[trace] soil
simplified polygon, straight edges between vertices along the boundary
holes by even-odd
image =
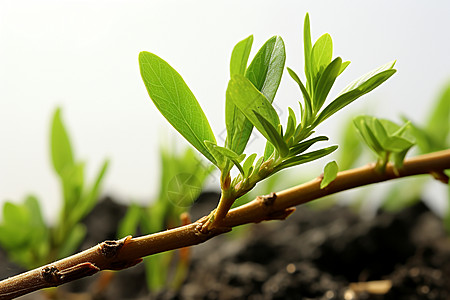
[[[347,207],[336,206],[325,210],[314,210],[306,206],[298,207],[296,212],[285,221],[275,221],[245,226],[235,232],[220,236],[192,248],[192,260],[187,278],[179,290],[166,290],[150,294],[145,285],[145,274],[143,264],[114,274],[105,272],[63,286],[66,291],[95,295],[94,299],[288,299],[450,299],[450,240],[443,228],[441,220],[421,202],[398,213],[381,212],[369,220],[362,218]],[[105,198],[85,220],[89,234],[82,248],[86,248],[106,239],[115,239],[115,227],[127,208],[117,204],[110,198]],[[194,206],[192,213],[194,219],[208,213],[218,197],[214,194],[204,194]],[[17,272],[13,265],[5,266],[6,260],[0,256],[0,277],[4,278]],[[37,299],[38,293],[33,293],[29,299]],[[99,289],[103,282],[108,282],[106,287]]]

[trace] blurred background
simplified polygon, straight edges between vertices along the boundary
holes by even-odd
[[[331,33],[335,48],[334,55],[353,62],[336,83],[331,95],[335,95],[352,80],[391,60],[397,60],[398,73],[374,92],[347,108],[340,118],[332,118],[319,127],[319,133],[328,135],[337,143],[344,119],[359,113],[366,113],[397,120],[402,114],[419,123],[427,116],[433,103],[450,77],[450,41],[448,37],[450,5],[449,1],[379,1],[375,3],[364,1],[174,1],[45,1],[1,0],[0,5],[0,204],[6,200],[20,201],[31,192],[44,201],[44,215],[52,221],[61,204],[58,180],[51,167],[49,137],[51,117],[56,107],[60,107],[78,159],[86,160],[88,178],[93,178],[104,158],[110,158],[111,164],[102,191],[123,201],[147,202],[157,196],[160,163],[158,154],[161,143],[182,148],[185,144],[157,110],[149,98],[139,73],[138,54],[143,50],[155,53],[171,64],[183,77],[204,109],[219,143],[223,143],[225,126],[224,118],[225,92],[229,76],[229,59],[234,45],[249,35],[255,35],[251,58],[267,39],[278,34],[284,39],[287,53],[286,65],[303,76],[302,27],[306,12],[310,13],[313,42],[325,32]],[[298,112],[297,103],[301,93],[286,72],[274,103],[280,111],[282,123],[286,122],[288,105]],[[256,134],[251,145],[252,150],[262,152],[264,140]],[[214,176],[208,182],[209,189],[217,186]],[[297,168],[298,172],[308,169],[307,165]],[[308,170],[308,174],[318,175]]]

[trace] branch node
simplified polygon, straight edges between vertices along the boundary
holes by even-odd
[[[268,195],[260,196],[259,196],[256,198],[260,201],[266,206],[271,206],[273,204],[277,197],[276,193],[273,192]]]
[[[126,238],[119,240],[109,240],[102,242],[99,246],[99,250],[102,255],[106,258],[109,259],[116,256],[120,250],[131,238],[131,236],[127,236]]]

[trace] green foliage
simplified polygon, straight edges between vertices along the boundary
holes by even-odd
[[[142,77],[149,94],[154,103],[161,113],[177,131],[199,151],[214,164],[216,163],[213,157],[203,142],[208,141],[215,142],[215,138],[208,121],[204,113],[195,97],[182,78],[169,64],[154,54],[146,52],[141,52],[139,56],[139,63]]]
[[[147,52],[141,52],[139,59],[142,77],[150,96],[157,107],[173,126],[201,153],[218,167],[222,174],[221,179],[222,192],[234,200],[248,192],[260,181],[283,169],[316,160],[335,151],[338,146],[331,146],[309,152],[304,152],[317,142],[327,140],[326,136],[308,139],[314,132],[315,127],[353,101],[377,87],[395,73],[394,61],[382,66],[356,80],[350,84],[329,104],[325,105],[335,80],[350,65],[339,57],[333,58],[333,43],[329,34],[323,34],[313,45],[311,41],[309,14],[305,16],[304,33],[304,46],[306,86],[294,71],[288,68],[289,73],[299,86],[304,100],[300,105],[300,120],[299,124],[293,110],[289,108],[289,115],[285,131],[276,111],[272,105],[282,77],[286,56],[284,42],[280,37],[274,36],[264,44],[247,67],[249,57],[253,41],[253,35],[237,43],[232,52],[230,66],[230,80],[227,87],[225,116],[227,133],[226,141],[224,146],[217,145],[208,123],[198,103],[178,73],[164,61],[155,55]],[[245,157],[243,154],[254,126],[267,140],[264,155],[258,160],[254,154],[241,165]],[[230,171],[235,166],[240,173],[229,183]],[[188,112],[190,120],[184,116]]]
[[[402,166],[404,158],[411,147],[415,144],[415,138],[408,132],[409,124],[407,121],[402,127],[388,120],[367,116],[359,116],[354,119],[355,126],[358,132],[369,147],[378,157],[377,164],[382,172],[391,157],[392,157],[396,168],[400,168]]]
[[[53,228],[46,224],[43,219],[38,199],[34,196],[28,196],[22,204],[17,204],[10,202],[5,203],[3,209],[3,220],[0,226],[0,243],[7,251],[12,260],[26,268],[34,268],[60,258],[73,254],[85,237],[86,229],[80,222],[92,209],[97,201],[102,180],[107,168],[108,162],[104,163],[93,185],[87,188],[84,179],[84,164],[75,160],[69,137],[62,120],[60,109],[55,109],[51,126],[51,159],[54,169],[60,180],[63,198],[62,208],[60,214],[59,221]]]
[[[339,169],[337,164],[335,161],[331,161],[326,165],[324,169],[323,178],[320,184],[320,188],[322,189],[328,186],[336,177]]]

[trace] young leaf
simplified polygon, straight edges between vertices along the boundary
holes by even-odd
[[[256,111],[275,127],[277,127],[280,122],[277,113],[270,103],[262,93],[258,91],[252,83],[246,78],[240,75],[234,75],[230,80],[227,90],[227,96],[254,126],[270,141],[270,138],[265,128],[254,113]]]
[[[323,105],[338,75],[342,64],[342,60],[339,56],[328,65],[320,76],[315,89],[314,96],[314,112],[317,113]]]
[[[306,163],[311,161],[316,160],[329,154],[335,151],[338,147],[339,146],[331,146],[329,147],[314,151],[304,154],[290,158],[284,161],[275,168],[273,172],[274,173],[286,168]]]
[[[226,160],[227,159],[228,159],[233,162],[240,172],[244,175],[244,171],[240,163],[244,159],[246,155],[242,154],[240,155],[229,149],[224,147],[221,147],[211,142],[207,141],[204,142],[216,157],[217,155],[219,162],[220,160],[224,167],[225,166]]]
[[[284,135],[284,139],[287,141],[292,137],[295,132],[296,124],[296,117],[294,112],[289,106],[288,109],[289,113],[288,120],[285,134]]]
[[[232,52],[230,63],[230,72],[231,76],[237,74],[244,75],[247,67],[247,64],[251,49],[253,41],[253,35],[250,36],[236,44]]]
[[[275,150],[275,148],[272,143],[268,140],[267,139],[264,152],[264,156],[263,157],[264,161],[268,160]]]
[[[70,167],[74,165],[74,159],[73,155],[70,141],[68,135],[61,118],[61,111],[58,107],[54,113],[53,118],[51,129],[51,154],[53,166],[56,172],[61,176],[63,172],[64,168]]]
[[[394,74],[397,71],[394,69],[388,69],[374,75],[366,80],[367,76],[363,76],[364,80],[358,80],[358,84],[352,85],[352,89],[349,90],[344,93],[342,93],[322,111],[314,122],[313,128],[335,113],[363,95],[371,91],[380,85]],[[374,74],[372,72],[368,74]]]
[[[311,60],[312,84],[315,85],[316,81],[320,77],[326,66],[330,64],[332,57],[333,48],[331,36],[327,32],[317,40],[312,48],[311,53]]]
[[[338,76],[346,69],[351,62],[350,61],[346,61],[342,63]]]
[[[296,73],[291,69],[287,68],[289,74],[297,83],[298,84],[303,95],[304,100],[305,104],[305,114],[301,116],[302,121],[300,122],[304,123],[308,123],[309,118],[312,114],[312,102],[309,94],[307,90]],[[304,111],[303,110],[300,102],[301,111]]]
[[[150,97],[158,109],[174,128],[194,146],[199,151],[209,160],[214,164],[216,163],[213,157],[203,142],[206,140],[212,142],[216,141],[208,121],[204,113],[195,97],[180,75],[165,61],[152,53],[142,51],[139,55],[139,62],[141,75]]]
[[[286,58],[284,42],[281,37],[275,36],[267,41],[261,48],[255,56],[248,68],[245,75],[256,88],[264,94],[271,104],[273,102],[275,95],[280,83]]]
[[[244,178],[248,177],[250,175],[252,166],[253,166],[253,162],[254,162],[257,155],[258,154],[254,153],[249,156],[248,157],[244,162],[242,166],[242,167],[244,171]]]
[[[289,156],[295,156],[302,153],[308,149],[310,147],[317,142],[322,141],[327,141],[328,139],[328,137],[324,136],[319,136],[308,140],[307,140],[296,145],[290,148]]]
[[[289,152],[288,146],[282,136],[272,124],[256,111],[252,111],[254,113],[265,130],[269,138],[268,139],[277,150],[279,153],[281,157],[285,157]]]
[[[309,14],[307,13],[305,17],[304,24],[304,45],[305,67],[305,72],[307,80],[307,85],[310,85],[312,80],[311,59],[311,54],[312,46],[310,28],[310,23]]]
[[[331,182],[335,180],[338,172],[338,166],[336,162],[335,161],[331,161],[326,165],[324,169],[324,173],[323,178],[320,184],[320,188],[322,189],[329,185]]]
[[[245,73],[245,75],[258,90],[266,96],[268,100],[272,103],[280,82],[286,58],[284,44],[280,37],[271,37],[260,49],[253,59]],[[253,127],[252,123],[245,117],[229,98],[227,93],[225,109],[225,114],[227,133],[227,147],[240,154],[244,151],[250,137]],[[231,76],[238,74],[231,72]]]
[[[134,236],[135,235],[141,218],[142,218],[142,213],[143,215],[142,209],[138,204],[134,203],[132,203],[129,207],[125,215],[121,221],[120,222],[118,228],[117,238],[122,238],[127,236],[130,235]]]

